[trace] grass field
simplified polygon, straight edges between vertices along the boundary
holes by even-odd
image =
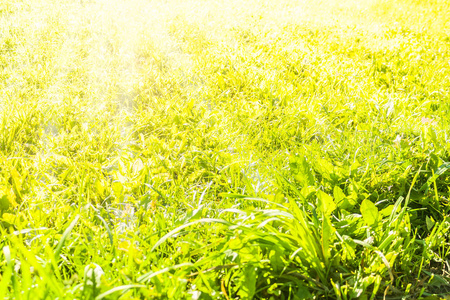
[[[443,0],[343,0],[339,1],[287,0],[0,0],[0,271],[0,297],[12,299],[444,299],[450,292],[450,130],[450,2]]]

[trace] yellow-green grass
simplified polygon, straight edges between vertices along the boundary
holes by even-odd
[[[376,299],[413,299],[423,297],[444,297],[449,291],[449,180],[450,4],[443,0],[248,1],[162,0],[1,0],[0,7],[0,205],[1,212],[0,297],[19,299]]]

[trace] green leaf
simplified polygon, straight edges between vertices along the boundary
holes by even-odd
[[[342,190],[339,186],[334,186],[333,193],[334,198],[337,203],[340,204],[346,197],[346,196]]]
[[[6,194],[2,194],[4,195],[0,195],[0,210],[7,210],[10,206],[10,204],[8,198]]]
[[[123,186],[121,182],[117,181],[116,181],[112,183],[112,189],[114,193],[114,194],[116,197],[120,197],[123,193]]]
[[[428,231],[432,231],[430,230],[434,227],[435,223],[434,219],[431,216],[431,218],[428,216],[426,216],[426,224]]]
[[[306,159],[305,157],[301,156],[302,157],[295,156],[291,157],[289,165],[292,174],[295,179],[300,182],[303,186],[307,186],[314,185],[315,181],[315,178],[314,173],[310,164]]]
[[[346,259],[354,259],[355,255],[356,244],[353,240],[353,239],[346,235],[342,236],[342,244],[344,249],[343,256]]]
[[[322,221],[322,234],[321,238],[322,248],[322,252],[325,260],[324,264],[328,265],[329,259],[331,253],[330,249],[330,245],[333,240],[335,236],[335,229],[332,225],[328,217],[324,217]]]
[[[374,203],[367,199],[366,199],[362,201],[360,209],[362,215],[364,220],[367,225],[371,226],[377,223],[379,213],[377,208]]]
[[[256,289],[256,281],[257,275],[255,270],[255,266],[249,264],[244,268],[243,269],[243,275],[245,275],[241,278],[245,278],[245,283],[241,285],[241,287],[237,294],[242,298],[240,299],[253,299]]]
[[[319,190],[316,194],[318,199],[318,208],[325,216],[329,216],[337,207],[332,197],[324,192]]]

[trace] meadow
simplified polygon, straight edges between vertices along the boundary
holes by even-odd
[[[449,299],[450,292],[450,151],[450,2],[443,0],[276,0],[1,0],[0,9],[0,297],[6,299],[354,299]]]

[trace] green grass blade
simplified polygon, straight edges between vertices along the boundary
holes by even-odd
[[[229,226],[233,225],[233,224],[226,221],[220,219],[206,218],[204,219],[200,219],[180,226],[174,229],[165,235],[159,240],[157,242],[152,248],[150,251],[154,251],[157,247],[163,243],[169,238],[183,229],[196,224],[203,223],[218,223],[223,224]]]
[[[78,221],[80,217],[80,215],[76,215],[72,221],[66,229],[63,234],[56,248],[55,253],[55,259],[58,259],[63,246],[65,241],[69,236],[72,230]]]
[[[108,296],[112,294],[117,292],[131,289],[136,288],[145,288],[148,286],[144,285],[132,284],[130,285],[125,285],[116,287],[109,290],[99,295],[95,298],[95,300],[99,300],[103,299]]]
[[[159,270],[155,272],[150,272],[141,276],[136,280],[139,282],[149,282],[150,279],[158,275],[174,270],[187,267],[194,267],[194,264],[190,263],[183,263],[176,265]]]

